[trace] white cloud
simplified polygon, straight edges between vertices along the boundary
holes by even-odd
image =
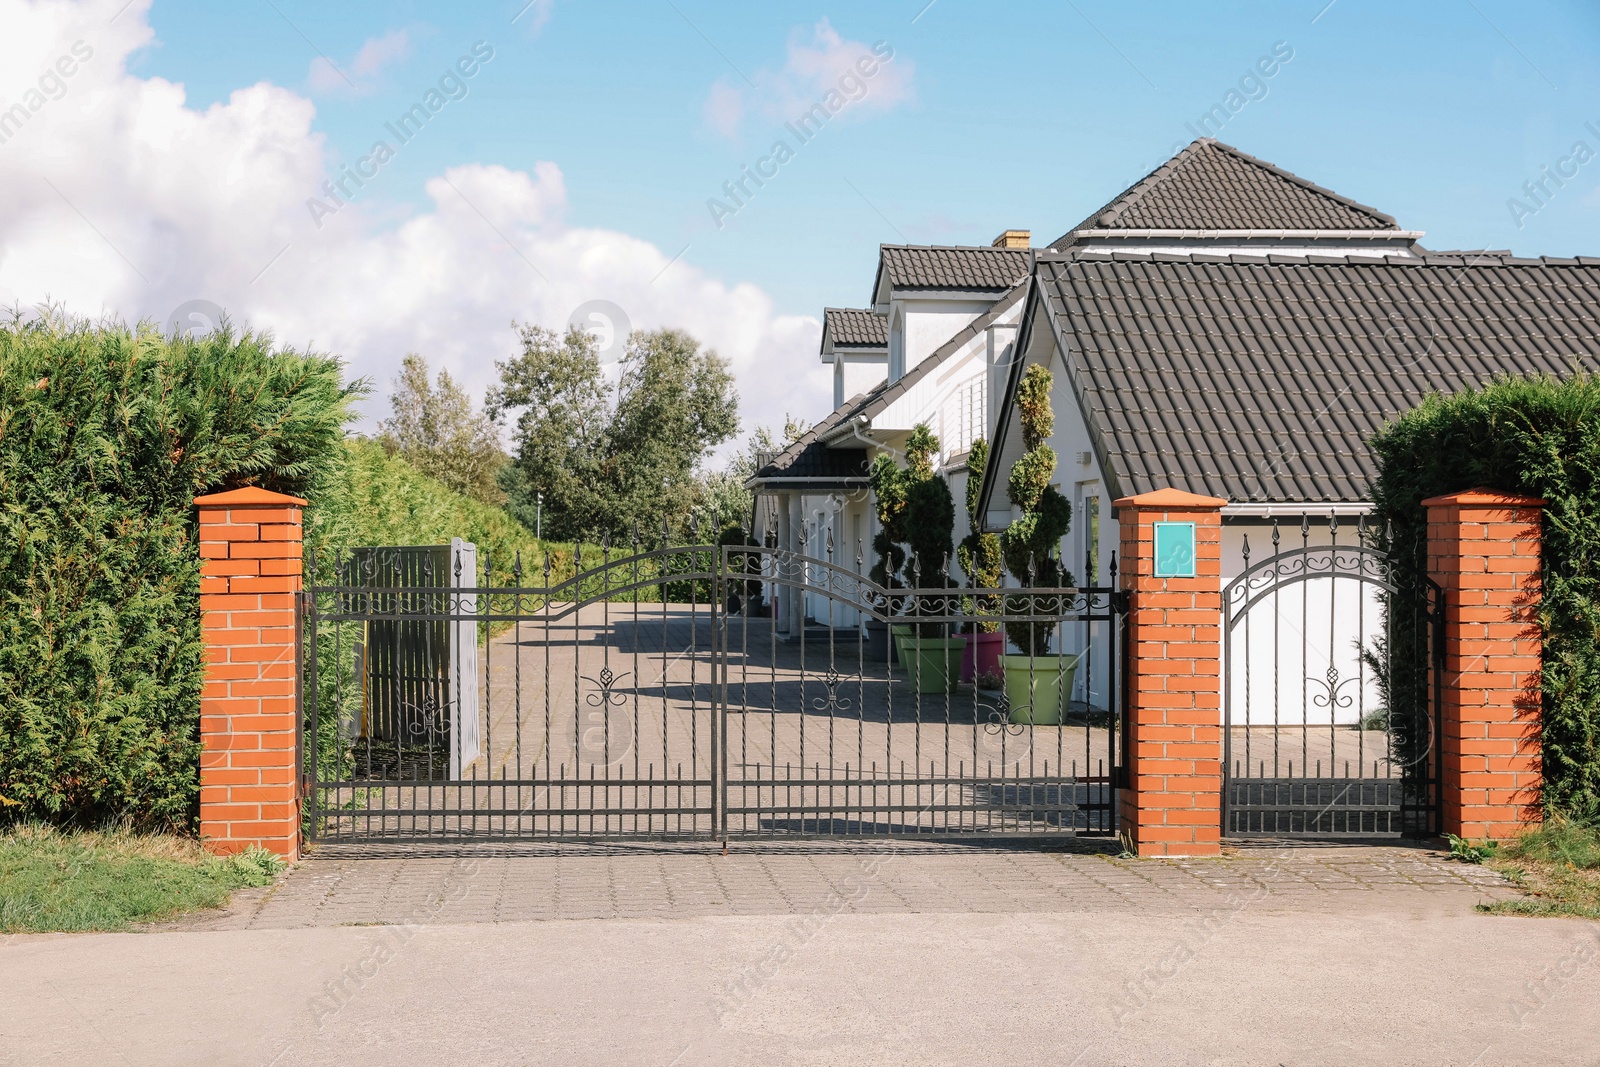
[[[267,83],[248,86],[202,111],[187,106],[181,85],[127,74],[125,58],[153,37],[139,5],[110,21],[122,1],[0,0],[0,22],[9,28],[0,48],[0,71],[24,71],[17,85],[0,85],[12,98],[80,39],[94,50],[69,79],[64,97],[46,102],[0,148],[0,304],[28,306],[52,298],[76,313],[165,320],[185,300],[205,299],[224,307],[237,322],[273,330],[280,342],[335,352],[380,387],[370,412],[384,414],[383,395],[405,352],[417,350],[480,392],[492,382],[494,361],[514,354],[513,319],[561,329],[574,309],[592,299],[620,304],[636,328],[683,327],[730,360],[739,382],[745,425],[781,423],[786,410],[812,417],[826,407],[827,379],[815,353],[821,324],[812,316],[778,315],[770,297],[754,284],[724,282],[636,237],[609,229],[567,226],[565,180],[556,162],[540,162],[531,173],[478,163],[453,167],[424,183],[430,206],[417,211],[382,200],[384,183],[401,180],[381,170],[357,200],[315,226],[306,205],[331,171],[329,148],[314,127],[315,106],[294,91]]]
[[[311,90],[318,93],[339,92],[365,92],[370,90],[378,74],[386,67],[407,57],[411,51],[407,30],[392,30],[380,37],[368,38],[350,61],[337,65],[326,56],[319,56],[311,62],[308,73],[308,84]]]
[[[747,81],[724,78],[714,84],[703,109],[704,118],[709,128],[726,137],[736,137],[745,118],[756,113],[775,123],[793,120],[833,94],[833,99],[856,111],[886,111],[913,98],[914,64],[896,55],[892,41],[868,43],[842,39],[826,18],[811,27],[791,32],[783,68],[757,70]]]
[[[529,33],[537,34],[545,25],[551,16],[554,0],[527,0],[512,19],[512,24],[522,23]]]

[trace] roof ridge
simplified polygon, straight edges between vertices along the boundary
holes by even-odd
[[[1025,248],[1002,248],[989,245],[930,245],[898,244],[886,242],[880,242],[880,249],[897,249],[923,251],[973,251],[1008,254],[1025,254],[1030,250]]]
[[[1163,250],[1117,249],[1071,247],[1040,254],[1039,263],[1142,262],[1257,265],[1262,266],[1326,266],[1330,265],[1414,267],[1455,265],[1503,267],[1507,266],[1600,267],[1600,256],[1554,256],[1520,257],[1502,250],[1484,251],[1431,251],[1422,255],[1375,255],[1332,251],[1263,249],[1259,251],[1196,251],[1192,253],[1175,253]]]

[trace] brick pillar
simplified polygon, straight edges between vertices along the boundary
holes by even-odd
[[[1115,501],[1121,536],[1120,566],[1123,588],[1130,592],[1126,689],[1128,778],[1119,798],[1120,823],[1141,856],[1203,856],[1220,854],[1222,770],[1221,761],[1221,508],[1227,501],[1166,489]],[[1154,556],[1154,523],[1166,521],[1195,524],[1195,577],[1157,577]]]
[[[254,844],[291,859],[299,856],[300,826],[296,740],[296,595],[301,591],[302,541],[301,513],[306,500],[255,488],[197,497],[202,564],[200,605],[206,649],[206,676],[201,702],[201,777],[200,832],[207,846],[220,853],[238,852]]]
[[[1442,831],[1466,838],[1509,838],[1539,819],[1541,635],[1536,621],[1541,585],[1541,500],[1477,489],[1424,500],[1428,525],[1428,571],[1444,593],[1444,666],[1440,756]]]

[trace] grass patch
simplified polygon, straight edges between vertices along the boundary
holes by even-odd
[[[1486,854],[1483,861],[1513,881],[1530,897],[1478,906],[1480,910],[1494,914],[1575,917],[1600,920],[1600,827],[1555,818],[1541,827]]]
[[[42,825],[20,825],[0,835],[0,933],[121,930],[131,923],[169,918],[187,911],[221,906],[236,888],[268,885],[285,864],[277,857],[258,848],[229,858],[212,855],[191,839],[165,835],[144,835],[123,831],[65,833]]]

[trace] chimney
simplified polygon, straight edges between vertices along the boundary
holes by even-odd
[[[1030,247],[1030,231],[1023,229],[1009,229],[1004,231],[993,240],[991,247],[1006,249],[1026,249]]]

